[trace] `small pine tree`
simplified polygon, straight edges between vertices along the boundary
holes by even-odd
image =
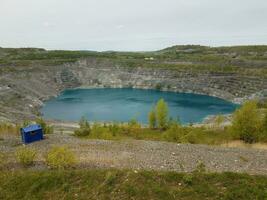
[[[149,113],[148,118],[149,123],[149,127],[152,129],[156,128],[156,124],[157,122],[156,117],[156,113],[154,105]]]
[[[166,129],[168,125],[168,106],[166,102],[165,103],[164,99],[160,99],[157,103],[156,108],[156,114],[157,124],[158,128],[162,129]]]

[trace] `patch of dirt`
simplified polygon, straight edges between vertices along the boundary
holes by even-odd
[[[65,145],[73,150],[80,162],[79,167],[82,168],[107,168],[130,169],[161,170],[166,171],[189,172],[195,170],[200,163],[204,163],[206,170],[213,172],[222,172],[227,171],[254,174],[262,174],[267,175],[267,150],[262,149],[244,148],[235,148],[214,146],[186,144],[180,144],[164,142],[148,141],[130,140],[116,141],[94,140],[80,139],[70,135],[57,133],[57,134],[48,135],[45,140],[27,145],[30,147],[35,148],[38,152],[38,162],[44,162],[43,157],[45,154],[52,146]],[[12,154],[20,145],[18,146],[19,138],[7,138],[0,142],[0,150]]]

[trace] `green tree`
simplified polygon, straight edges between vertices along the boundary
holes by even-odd
[[[156,113],[154,105],[148,115],[149,127],[152,129],[156,128],[156,124],[157,122],[156,117]]]
[[[168,110],[168,106],[166,102],[165,103],[164,99],[160,99],[157,103],[156,108],[156,116],[157,124],[158,128],[162,129],[166,129],[168,125],[168,117],[169,119]]]
[[[252,143],[257,141],[259,137],[262,125],[262,118],[260,113],[257,107],[257,102],[255,101],[249,101],[244,104],[240,109],[236,110],[233,116],[232,130],[234,134],[247,143]]]

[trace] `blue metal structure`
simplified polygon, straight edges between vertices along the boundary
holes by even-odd
[[[33,142],[43,140],[43,131],[41,126],[37,124],[33,124],[35,125],[30,125],[26,127],[22,128],[21,129],[21,133],[22,141],[24,144],[28,144]]]

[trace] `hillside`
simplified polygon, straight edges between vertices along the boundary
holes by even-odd
[[[254,97],[265,98],[267,87],[267,46],[252,46],[218,47],[214,48],[210,47],[186,45],[188,46],[175,46],[163,50],[152,52],[104,52],[82,51],[48,51],[43,49],[27,48],[18,49],[6,48],[0,48],[0,120],[21,120],[25,118],[35,118],[39,113],[39,109],[45,100],[57,95],[64,89],[80,87],[86,88],[95,87],[128,87],[148,89],[156,89],[180,92],[189,92],[219,97],[230,101],[239,103]]]

